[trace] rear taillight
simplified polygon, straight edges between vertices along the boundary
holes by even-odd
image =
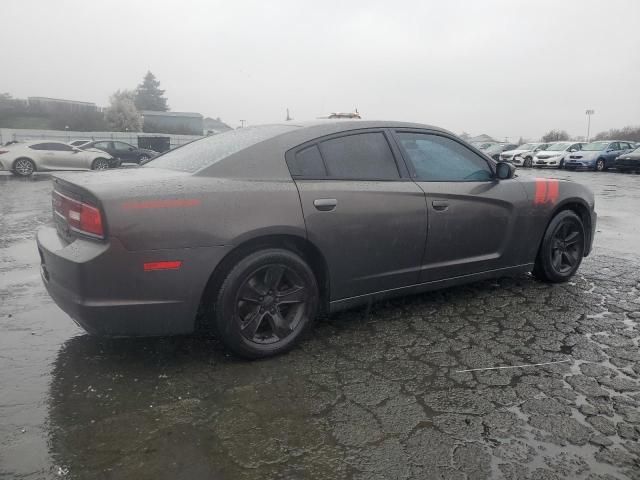
[[[104,239],[104,229],[100,210],[93,206],[66,196],[55,190],[54,189],[52,196],[53,209],[55,214],[63,218],[72,230],[76,232],[96,238]]]

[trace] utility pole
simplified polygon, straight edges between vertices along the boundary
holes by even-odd
[[[587,109],[585,113],[587,115],[588,119],[588,123],[586,141],[589,142],[590,140],[590,121],[591,115],[595,114],[595,110],[591,109]]]
[[[290,121],[293,119],[290,116],[289,110],[287,107],[286,112],[286,119],[284,120],[288,121]]]
[[[246,120],[242,119],[240,120],[239,120],[241,124],[240,128],[244,128]]]

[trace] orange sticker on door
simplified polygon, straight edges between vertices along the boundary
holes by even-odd
[[[555,204],[559,197],[559,182],[557,179],[535,178],[535,192],[533,201],[534,205]]]

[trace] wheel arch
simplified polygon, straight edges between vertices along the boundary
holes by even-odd
[[[98,156],[91,161],[91,165],[90,166],[92,170],[95,166],[96,162],[100,160],[104,160],[109,163],[109,158],[100,156]]]
[[[557,205],[552,212],[543,233],[543,237],[550,223],[555,216],[562,211],[567,210],[572,211],[578,215],[582,221],[585,229],[585,251],[584,255],[585,257],[589,255],[593,241],[592,236],[592,219],[589,206],[588,206],[587,202],[580,198],[575,197],[573,198],[567,199]]]
[[[250,254],[257,251],[270,248],[279,248],[291,251],[299,255],[308,263],[316,278],[320,295],[319,314],[326,314],[329,310],[328,306],[330,295],[329,272],[326,260],[319,248],[305,237],[292,234],[270,234],[254,237],[246,240],[236,246],[224,256],[211,273],[201,295],[196,322],[196,330],[208,329],[207,321],[212,317],[214,300],[217,293],[227,275],[238,261]]]

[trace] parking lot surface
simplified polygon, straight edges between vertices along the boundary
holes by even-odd
[[[611,173],[518,170],[519,175],[572,178],[593,188],[599,217],[595,249],[571,283],[553,286],[540,283],[528,275],[485,282],[377,304],[373,308],[348,311],[319,322],[299,348],[284,356],[252,363],[229,356],[214,339],[194,337],[104,340],[88,337],[49,298],[40,281],[34,231],[51,219],[49,177],[37,175],[27,180],[0,175],[0,478],[187,479],[341,478],[348,479],[426,478],[589,479],[640,478],[640,217],[640,176]],[[469,370],[534,364],[546,365],[473,371]]]

